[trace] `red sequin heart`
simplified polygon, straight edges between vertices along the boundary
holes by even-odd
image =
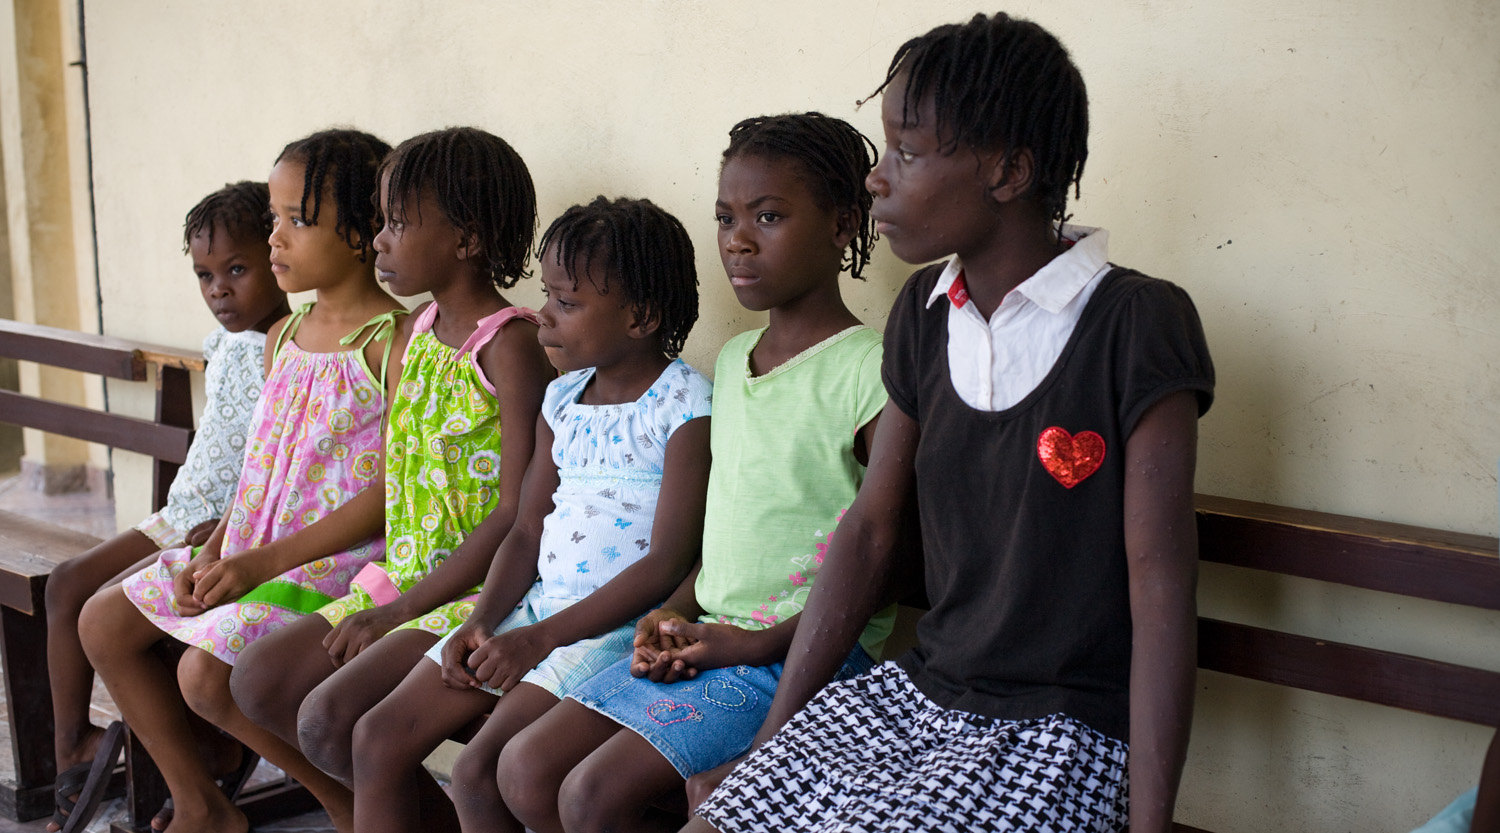
[[[1054,426],[1045,429],[1038,438],[1037,453],[1045,469],[1063,486],[1070,489],[1090,476],[1101,467],[1106,451],[1104,439],[1096,432],[1084,431],[1075,436],[1062,428]]]

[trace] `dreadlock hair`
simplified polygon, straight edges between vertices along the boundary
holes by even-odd
[[[876,161],[875,145],[848,122],[816,112],[803,113],[753,117],[739,122],[729,132],[730,144],[723,154],[721,165],[740,155],[792,160],[802,168],[815,196],[826,209],[854,211],[857,216],[856,235],[841,264],[856,279],[863,279],[862,270],[868,262],[877,235],[869,212],[874,198],[863,183]]]
[[[375,198],[378,187],[378,168],[391,146],[371,134],[348,128],[336,128],[317,132],[287,145],[276,159],[278,163],[285,160],[305,165],[304,187],[299,212],[306,223],[317,224],[325,187],[331,174],[333,195],[338,217],[335,230],[351,248],[359,251],[361,263],[365,261],[381,224]],[[310,199],[313,207],[307,210]]]
[[[950,153],[962,142],[980,150],[1004,150],[1002,164],[1009,164],[1014,153],[1025,148],[1033,155],[1035,176],[1030,192],[1053,222],[1064,222],[1068,187],[1071,183],[1076,198],[1087,155],[1088,107],[1085,84],[1066,50],[1054,36],[1036,23],[997,13],[991,17],[976,15],[967,23],[940,26],[903,44],[892,59],[886,78],[871,97],[887,89],[900,73],[907,76],[901,120],[908,125],[917,124],[919,104],[930,94],[936,116],[935,130],[945,154]]]
[[[669,357],[677,357],[698,316],[698,296],[693,246],[682,224],[673,216],[646,199],[619,198],[612,201],[600,195],[588,204],[570,207],[547,228],[537,247],[544,254],[551,246],[576,287],[579,278],[588,273],[600,294],[606,294],[616,282],[635,314],[643,320],[655,316],[659,322],[657,333],[662,352]]]
[[[386,204],[381,207],[387,217],[398,216],[403,203],[415,204],[424,191],[432,194],[449,222],[478,241],[483,257],[483,274],[499,288],[507,289],[529,274],[526,269],[537,224],[536,201],[532,178],[523,160],[505,140],[477,128],[457,127],[423,134],[402,142],[383,162],[378,176],[389,176]]]
[[[232,239],[267,239],[271,232],[270,216],[267,210],[269,195],[267,184],[263,182],[241,181],[229,184],[205,197],[190,210],[185,216],[183,251],[188,253],[193,238],[200,234],[205,235],[208,251],[212,251],[215,229],[220,226]]]

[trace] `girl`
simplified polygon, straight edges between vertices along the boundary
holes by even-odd
[[[887,326],[883,373],[888,393],[866,480],[833,542],[789,654],[791,658],[758,741],[768,739],[699,808],[694,830],[964,830],[995,829],[1168,831],[1187,739],[1194,679],[1196,537],[1192,499],[1197,419],[1212,399],[1213,371],[1195,309],[1180,288],[1108,264],[1104,231],[1062,224],[1068,187],[1077,185],[1087,153],[1087,101],[1081,78],[1061,44],[1040,26],[999,14],[933,30],[901,46],[881,87],[887,151],[868,179],[878,229],[901,259],[917,264],[954,254],[950,262],[918,271],[898,296]],[[919,510],[930,611],[918,625],[916,649],[862,677],[829,685],[898,558],[898,529],[910,498]]]
[[[809,113],[749,119],[733,127],[723,159],[716,208],[721,259],[739,302],[750,310],[769,312],[769,326],[731,338],[720,353],[715,374],[715,419],[701,570],[637,625],[635,657],[621,661],[586,683],[509,745],[499,761],[498,787],[510,809],[530,830],[676,829],[669,818],[647,812],[662,795],[682,790],[684,780],[739,756],[747,749],[769,706],[789,644],[837,518],[854,498],[884,395],[879,376],[880,334],[859,322],[842,300],[838,282],[843,268],[859,279],[874,239],[864,182],[873,162],[873,144],[844,121]],[[892,626],[889,611],[867,627],[841,673],[851,675],[867,670]],[[484,816],[464,815],[466,832],[491,829]]]
[[[388,559],[365,567],[347,595],[253,645],[237,663],[231,681],[236,700],[249,717],[301,750],[325,771],[348,783],[352,776],[348,750],[355,720],[392,690],[438,638],[467,617],[488,564],[515,517],[522,477],[534,446],[533,432],[546,384],[554,375],[538,342],[532,313],[510,305],[498,292],[523,278],[537,223],[532,179],[521,157],[499,137],[473,128],[455,128],[417,136],[399,145],[381,166],[380,198],[387,222],[374,241],[377,274],[397,296],[431,292],[434,300],[417,310],[392,406],[386,445],[385,521]]]
[[[317,299],[270,329],[266,386],[256,411],[234,505],[196,556],[187,548],[163,552],[158,561],[90,599],[79,626],[85,650],[126,719],[162,771],[175,804],[166,831],[245,831],[249,822],[216,785],[190,734],[183,701],[266,757],[287,759],[285,743],[251,724],[234,706],[228,694],[229,673],[238,654],[252,641],[343,594],[359,568],[380,555],[380,491],[366,488],[380,475],[379,452],[385,401],[385,372],[401,307],[377,285],[367,259],[370,243],[378,227],[372,199],[377,165],[389,148],[374,136],[350,130],[331,130],[288,145],[269,175],[271,264],[280,286],[288,292],[315,291]],[[344,788],[308,765],[289,772],[334,810],[349,803]],[[166,635],[190,646],[173,673],[152,647]],[[349,831],[348,814],[334,812],[335,824]],[[336,521],[314,523],[343,507]]]
[[[493,782],[494,763],[506,741],[599,670],[630,654],[634,618],[669,594],[689,570],[698,548],[707,475],[711,383],[680,360],[674,360],[697,315],[697,300],[691,244],[680,223],[648,201],[600,199],[566,211],[542,236],[542,279],[549,297],[539,315],[541,344],[564,375],[549,385],[536,431],[537,449],[527,470],[517,521],[496,554],[472,618],[437,645],[392,694],[358,721],[354,735],[356,822],[360,832],[456,829],[453,806],[421,768],[421,762],[437,744],[485,713],[493,710],[456,765],[454,796],[465,802],[475,783]],[[514,821],[500,816],[494,823],[519,830]]]
[[[190,256],[203,299],[220,325],[203,340],[205,404],[188,456],[169,488],[166,506],[133,528],[54,568],[46,586],[48,668],[54,709],[57,809],[48,830],[59,830],[78,803],[90,814],[102,796],[122,734],[118,729],[108,734],[88,720],[94,677],[77,634],[78,617],[85,602],[100,587],[159,550],[204,543],[228,505],[243,462],[246,432],[263,384],[265,333],[289,312],[285,293],[278,287],[269,262],[266,183],[244,181],[227,186],[205,197],[186,214],[182,250]],[[98,752],[112,764],[91,781],[86,778]]]

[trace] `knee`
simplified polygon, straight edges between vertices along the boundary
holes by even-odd
[[[333,777],[347,782],[353,777],[352,754],[355,734],[358,728],[358,715],[344,715],[338,697],[329,695],[320,685],[305,697],[297,713],[296,729],[298,744],[309,761]]]
[[[633,813],[633,809],[622,805],[616,785],[617,774],[603,771],[603,767],[593,766],[586,760],[572,770],[563,781],[556,795],[558,812],[563,828],[573,833],[597,833],[615,827],[619,819]]]
[[[122,623],[121,605],[131,606],[121,592],[106,592],[95,594],[84,602],[78,618],[78,635],[90,664],[103,674],[112,660],[122,648],[119,637]]]
[[[497,778],[498,752],[479,742],[472,741],[465,745],[455,761],[452,771],[452,794],[455,804],[461,807],[467,804],[482,805],[485,797],[493,801],[499,790]]]
[[[187,704],[193,711],[213,723],[222,725],[235,708],[229,686],[230,666],[202,649],[188,649],[179,662],[177,669],[179,687]]]
[[[80,567],[80,557],[66,561],[54,567],[48,577],[45,589],[45,600],[49,629],[54,631],[64,627],[70,628],[75,626],[84,604],[98,588]]]
[[[229,687],[234,701],[251,721],[264,727],[277,715],[296,708],[296,704],[287,705],[284,701],[286,688],[277,672],[275,658],[264,649],[268,642],[268,638],[251,643],[239,656],[230,677]],[[262,653],[268,654],[267,660],[262,660]]]
[[[551,821],[557,817],[559,785],[550,771],[539,764],[545,751],[531,740],[533,733],[523,732],[495,755],[485,755],[488,771],[475,773],[475,777],[486,775],[498,787],[504,802],[517,819],[531,829],[557,826]],[[469,757],[476,744],[471,743],[460,757],[460,763]],[[459,786],[457,767],[453,777],[455,786]]]
[[[395,777],[420,764],[427,751],[408,748],[412,744],[403,744],[400,740],[411,736],[402,726],[410,722],[411,716],[397,713],[400,709],[392,709],[385,700],[355,720],[348,736],[350,765],[354,778],[367,781],[387,776]]]

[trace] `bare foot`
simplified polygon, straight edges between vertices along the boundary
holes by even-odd
[[[105,729],[96,725],[91,724],[70,744],[63,744],[56,741],[54,745],[57,770],[60,772],[78,764],[90,762],[94,759],[99,743],[103,736]]]
[[[219,795],[217,800],[208,805],[191,808],[184,807],[180,802],[175,802],[173,817],[163,833],[203,833],[203,831],[215,831],[215,833],[248,833],[250,826],[248,818],[235,806]]]

